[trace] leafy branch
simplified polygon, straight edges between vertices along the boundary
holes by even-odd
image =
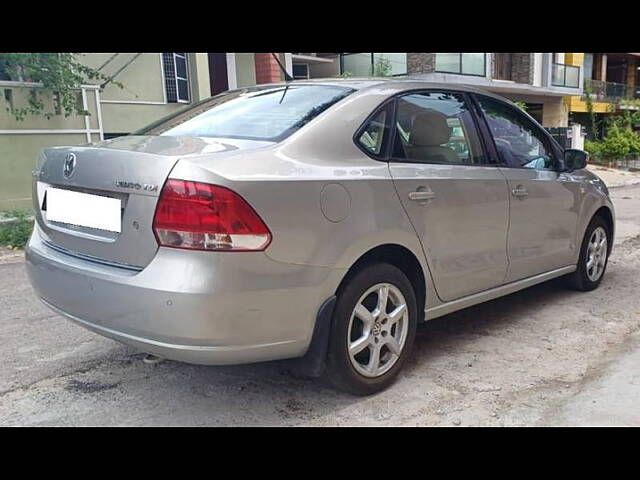
[[[78,91],[81,86],[95,80],[105,83],[109,82],[121,88],[125,87],[121,83],[113,81],[113,77],[108,76],[95,69],[82,64],[76,58],[78,54],[66,53],[0,53],[0,71],[14,81],[31,82],[39,84],[32,87],[22,87],[29,89],[26,107],[16,108],[11,111],[19,122],[29,115],[42,115],[49,119],[55,115],[62,114],[66,117],[73,115],[87,116],[91,113],[84,109],[78,95]],[[53,112],[50,107],[51,104],[45,105],[44,98],[53,98]]]
[[[526,112],[528,108],[527,104],[525,102],[519,101],[514,102],[516,106],[517,106],[521,109]]]

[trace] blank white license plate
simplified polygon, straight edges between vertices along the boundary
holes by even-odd
[[[48,221],[54,221],[92,228],[121,233],[121,200],[119,199],[83,193],[50,187],[46,189],[46,217]]]

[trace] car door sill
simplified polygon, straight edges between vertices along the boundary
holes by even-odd
[[[425,319],[430,320],[476,304],[491,300],[557,277],[576,271],[576,265],[572,265],[550,271],[510,283],[488,290],[474,294],[430,308],[426,309]]]

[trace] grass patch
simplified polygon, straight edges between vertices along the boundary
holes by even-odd
[[[0,245],[13,249],[21,249],[26,245],[33,228],[33,212],[28,209],[16,209],[0,213],[0,218],[5,221],[0,222]]]

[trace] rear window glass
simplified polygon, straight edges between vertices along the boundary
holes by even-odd
[[[270,141],[279,141],[290,135],[328,108],[355,90],[343,87],[320,85],[289,85],[273,87],[260,87],[234,91],[213,97],[163,119],[132,134],[135,135],[155,135],[234,138]]]

